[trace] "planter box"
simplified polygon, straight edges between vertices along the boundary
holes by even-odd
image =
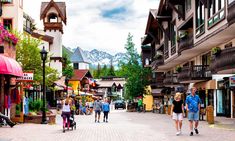
[[[20,114],[21,115],[14,115],[16,116],[10,119],[14,122],[18,122],[23,123],[24,121],[24,115],[22,111]]]
[[[24,121],[26,123],[32,123],[41,124],[42,120],[42,115],[27,115],[29,116],[25,116]],[[49,125],[50,124],[55,124],[56,119],[56,115],[54,114],[49,114],[51,115],[46,115],[46,117]]]

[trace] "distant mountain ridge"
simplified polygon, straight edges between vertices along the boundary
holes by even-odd
[[[113,64],[113,65],[117,67],[117,66],[119,62],[119,61],[124,60],[127,58],[126,55],[127,57],[126,53],[117,53],[114,55],[112,55],[106,52],[97,50],[98,49],[94,49],[90,51],[84,50],[83,51],[84,55],[85,55],[91,64],[91,66],[97,66],[99,62],[100,65],[110,65],[111,63],[111,59]],[[76,48],[74,49],[68,48],[70,47],[64,47],[67,48],[62,50],[64,51],[68,51],[70,52],[66,54],[69,54],[69,58],[71,55],[71,51],[72,53],[74,52]]]

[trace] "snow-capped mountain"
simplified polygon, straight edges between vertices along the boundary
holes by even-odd
[[[114,56],[106,52],[97,50],[98,49],[94,49],[91,51],[85,51],[84,49],[84,53],[88,60],[90,61],[91,65],[96,65],[94,66],[98,65],[98,63],[101,65],[110,65],[111,63],[111,59],[113,64],[115,66],[117,66],[119,61],[124,59],[126,56],[126,54],[124,53],[118,53],[114,55]]]

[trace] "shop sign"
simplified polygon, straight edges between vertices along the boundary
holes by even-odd
[[[234,87],[235,85],[235,76],[231,77],[229,77],[229,87]]]
[[[35,75],[31,72],[24,72],[23,75],[23,77],[19,77],[18,76],[17,81],[33,81],[33,76]]]

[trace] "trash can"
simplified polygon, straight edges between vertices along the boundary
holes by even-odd
[[[214,110],[213,106],[209,105],[211,106],[207,106],[206,108],[206,112],[207,122],[210,124],[214,124]]]

